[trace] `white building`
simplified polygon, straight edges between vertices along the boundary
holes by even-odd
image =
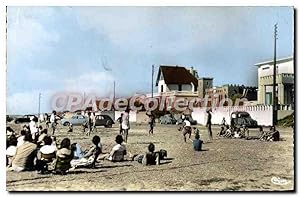
[[[277,71],[276,77],[278,104],[283,105],[289,105],[293,104],[294,100],[294,61],[292,56],[288,58],[279,59],[276,61]],[[255,64],[258,68],[258,104],[272,105],[273,101],[273,74],[274,60],[268,61]]]
[[[194,71],[192,67],[190,71],[185,68],[186,67],[174,66],[160,66],[157,77],[156,86],[158,86],[158,93],[162,93],[174,91],[185,92],[183,91],[192,92],[196,92],[197,90],[198,83],[198,79],[193,75]]]

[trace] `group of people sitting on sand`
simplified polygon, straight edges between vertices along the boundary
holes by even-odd
[[[127,152],[122,135],[117,135],[115,139],[116,144],[114,145],[109,153],[104,153],[102,149],[101,140],[97,134],[91,139],[91,147],[83,151],[79,143],[71,143],[70,138],[65,138],[58,144],[55,137],[47,134],[47,129],[40,128],[38,131],[33,134],[29,126],[24,126],[20,133],[21,134],[16,134],[13,129],[7,126],[7,148],[6,152],[7,160],[7,170],[17,172],[34,170],[41,174],[46,174],[50,172],[63,175],[79,167],[95,168],[97,163],[100,163],[101,160],[106,160],[114,162],[129,161],[136,161],[145,165],[159,165],[161,160],[167,156],[167,151],[163,150],[155,152],[155,146],[152,142],[148,146],[148,151],[142,154],[137,154],[133,155]]]
[[[245,127],[240,128],[227,125],[222,125],[221,128],[220,132],[216,135],[219,137],[228,138],[237,138],[254,139],[258,139],[264,141],[279,141],[280,139],[280,135],[279,131],[275,129],[276,128],[272,126],[269,131],[263,131],[263,129],[261,126],[259,129],[259,135],[254,137],[249,137],[249,129]]]
[[[220,131],[217,135],[218,137],[231,138],[246,138],[246,133],[247,129],[245,128],[237,128],[231,127],[228,125],[224,125],[226,126],[221,126],[221,130]]]

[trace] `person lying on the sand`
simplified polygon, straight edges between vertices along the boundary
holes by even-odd
[[[82,152],[80,146],[77,145],[79,144],[72,144],[73,148],[72,147],[74,154],[74,158],[71,162],[72,169],[76,168],[77,167],[89,167],[94,168],[95,166],[96,161],[98,157],[102,152],[100,142],[100,137],[96,135],[95,135],[92,140],[93,145],[92,146],[90,149],[85,152]]]

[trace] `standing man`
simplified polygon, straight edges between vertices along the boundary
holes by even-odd
[[[227,124],[226,119],[225,121],[225,117],[223,117],[221,125],[225,127]]]
[[[123,135],[122,122],[123,113],[122,112],[120,116],[117,120],[119,123],[119,134],[122,135]]]
[[[151,135],[152,134],[153,136],[153,131],[155,122],[155,118],[154,114],[150,111],[151,112],[147,112],[146,115],[148,116],[148,120],[149,126],[150,127],[149,130],[149,135]]]
[[[88,112],[87,115],[88,119],[88,121],[87,125],[88,123],[87,127],[88,125],[88,130],[86,134],[86,135],[90,136],[90,134],[92,130],[92,121],[91,112]]]
[[[50,121],[52,130],[52,135],[56,134],[55,133],[56,128],[57,124],[57,121],[56,112],[54,109],[50,117]]]
[[[95,112],[92,112],[91,116],[92,122],[92,132],[96,132],[97,131],[96,126],[96,117]]]
[[[125,111],[125,112],[122,117],[122,128],[124,137],[124,141],[127,143],[128,134],[129,128],[130,130],[129,119],[129,113],[130,111],[128,107]]]
[[[31,116],[30,119],[30,121],[29,126],[33,141],[35,138],[36,134],[38,134],[38,128],[37,130],[36,120],[35,116]]]
[[[207,118],[207,122],[206,127],[208,128],[208,132],[209,140],[212,141],[213,140],[211,126],[211,121],[212,115],[211,114],[211,110],[207,110],[207,114],[208,114]]]

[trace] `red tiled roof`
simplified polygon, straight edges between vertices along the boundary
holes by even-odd
[[[189,84],[193,83],[196,88],[198,85],[198,79],[189,72],[185,67],[175,66],[160,66],[159,72],[157,77],[156,86],[158,85],[158,82],[160,78],[161,73],[162,74],[165,82],[167,84]]]

